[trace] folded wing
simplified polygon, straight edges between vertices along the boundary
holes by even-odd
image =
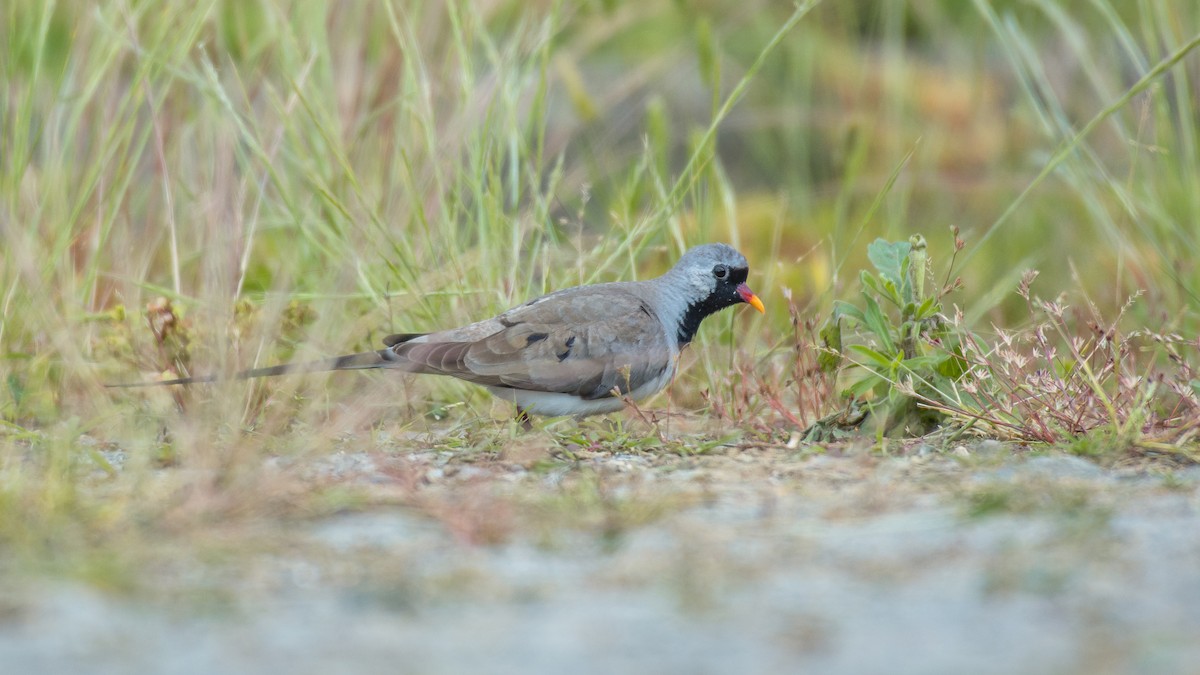
[[[483,385],[575,395],[588,400],[605,397],[615,388],[625,394],[661,376],[672,364],[673,355],[664,326],[646,301],[614,284],[573,289],[545,296],[489,320],[451,331],[389,340],[389,352],[410,371],[448,375]]]

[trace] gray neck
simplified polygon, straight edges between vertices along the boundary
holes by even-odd
[[[712,306],[706,295],[699,300],[694,299],[709,290],[694,288],[688,277],[673,268],[662,276],[649,282],[653,287],[655,309],[667,330],[669,336],[680,348],[690,343],[703,319],[721,308]]]

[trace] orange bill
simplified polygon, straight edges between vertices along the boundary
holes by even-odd
[[[736,287],[736,291],[743,301],[749,304],[761,313],[765,313],[765,308],[762,302],[750,289],[745,283],[741,283]]]

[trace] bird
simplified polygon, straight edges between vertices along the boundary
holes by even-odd
[[[625,396],[637,402],[656,394],[675,377],[680,351],[690,344],[704,318],[742,302],[765,314],[764,304],[745,284],[750,270],[746,257],[731,246],[714,242],[688,249],[671,269],[657,278],[576,286],[537,297],[488,319],[457,328],[427,333],[400,333],[383,338],[383,349],[304,363],[291,363],[241,371],[228,376],[201,376],[113,385],[117,387],[192,384],[310,372],[370,369],[392,369],[410,373],[445,375],[481,385],[497,397],[515,403],[516,417],[528,426],[530,413],[545,417],[585,416],[615,412],[625,407]]]

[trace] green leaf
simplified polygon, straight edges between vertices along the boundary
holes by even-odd
[[[862,325],[866,325],[866,318],[861,309],[845,301],[838,300],[834,302],[833,310],[830,321],[836,321],[844,317],[852,319]]]
[[[860,273],[860,282],[865,288],[870,290],[877,295],[881,296],[885,295],[883,285],[879,279],[868,270],[862,270]]]
[[[924,300],[914,313],[914,320],[921,321],[928,318],[938,313],[941,309],[940,304],[934,296],[930,296]]]
[[[830,373],[835,372],[841,364],[842,337],[840,321],[835,308],[835,312],[820,330],[819,336],[825,349],[818,353],[817,360],[819,369],[823,372]]]
[[[891,333],[891,329],[878,304],[872,297],[864,293],[863,296],[866,302],[866,308],[864,312],[864,323],[879,339],[886,352],[893,353],[897,350]]]
[[[903,307],[904,304],[902,296],[902,291],[895,286],[897,285],[890,280],[884,279],[882,283],[884,291],[884,297],[888,299],[893,304],[898,307]]]
[[[933,372],[934,367],[939,363],[940,357],[932,355],[926,356],[918,356],[903,360],[899,366],[905,371],[914,373],[920,376],[924,379],[929,379],[929,374]]]
[[[901,306],[900,295],[899,291],[891,280],[878,278],[867,270],[860,271],[860,281],[864,287],[870,290],[876,295],[889,301],[898,307]]]
[[[957,381],[967,370],[968,365],[966,359],[962,356],[960,348],[957,348],[951,352],[937,365],[935,370],[941,375],[946,377],[953,381]]]
[[[911,249],[911,244],[907,242],[889,242],[880,238],[868,245],[868,258],[872,264],[883,278],[892,281],[893,285],[898,288],[904,284],[905,276],[905,260]]]
[[[874,373],[864,378],[855,382],[848,387],[846,391],[852,398],[859,398],[871,391],[878,385],[887,381]]]
[[[895,358],[880,352],[864,345],[851,345],[847,350],[866,358],[865,360],[871,362],[878,368],[877,372],[889,374],[895,369],[897,362]]]

